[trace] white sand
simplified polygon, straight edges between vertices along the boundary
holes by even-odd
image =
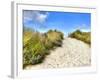
[[[62,47],[57,47],[54,51],[53,49],[49,55],[48,54],[43,63],[31,66],[26,67],[26,69],[38,69],[53,68],[60,68],[73,67],[88,66],[92,65],[91,64],[91,50],[89,46],[90,45],[88,45],[81,41],[71,38],[67,38],[63,40],[63,42]]]

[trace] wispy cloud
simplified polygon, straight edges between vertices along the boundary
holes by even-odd
[[[48,12],[47,12],[44,14],[40,12],[35,13],[37,14],[36,19],[37,21],[41,23],[45,22],[48,16]]]
[[[76,26],[76,29],[78,29],[82,31],[86,32],[90,31],[90,26],[85,24],[81,24],[81,25]]]
[[[24,10],[23,16],[24,22],[25,23],[29,21],[38,22],[36,23],[41,23],[41,24],[45,22],[48,16],[48,12],[42,13],[44,12],[38,11],[34,11],[28,10]]]
[[[75,27],[78,29],[84,29],[88,28],[88,25],[87,25],[83,23],[84,24],[78,25]]]

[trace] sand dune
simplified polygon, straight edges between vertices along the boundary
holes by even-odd
[[[31,66],[27,66],[26,69],[40,69],[44,68],[42,69],[49,68],[60,68],[75,67],[86,66],[90,66],[91,62],[91,50],[90,46],[81,41],[71,38],[65,38],[63,41],[62,47],[57,47],[54,51],[53,49],[49,55],[48,54],[43,63]]]

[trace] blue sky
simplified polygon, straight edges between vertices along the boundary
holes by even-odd
[[[79,29],[83,31],[90,31],[91,23],[91,14],[89,13],[83,13],[67,12],[56,12],[52,11],[54,12],[46,11],[40,11],[28,10],[24,10],[23,13],[23,24],[25,27],[29,27],[34,29],[40,32],[46,32],[50,29],[56,29],[63,32],[65,35],[69,35],[67,34],[74,31],[77,29]]]

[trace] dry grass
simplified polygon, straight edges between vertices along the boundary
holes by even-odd
[[[91,44],[91,32],[83,32],[79,30],[76,30],[76,31],[70,34],[69,37],[75,38],[84,42],[88,44]]]
[[[36,31],[28,29],[24,29],[23,36],[23,67],[27,66],[28,65],[33,64],[31,65],[37,64],[42,62],[47,54],[49,54],[49,52],[51,49],[55,49],[54,48],[62,45],[63,34],[60,32],[55,30],[51,30],[46,33],[40,33]]]

